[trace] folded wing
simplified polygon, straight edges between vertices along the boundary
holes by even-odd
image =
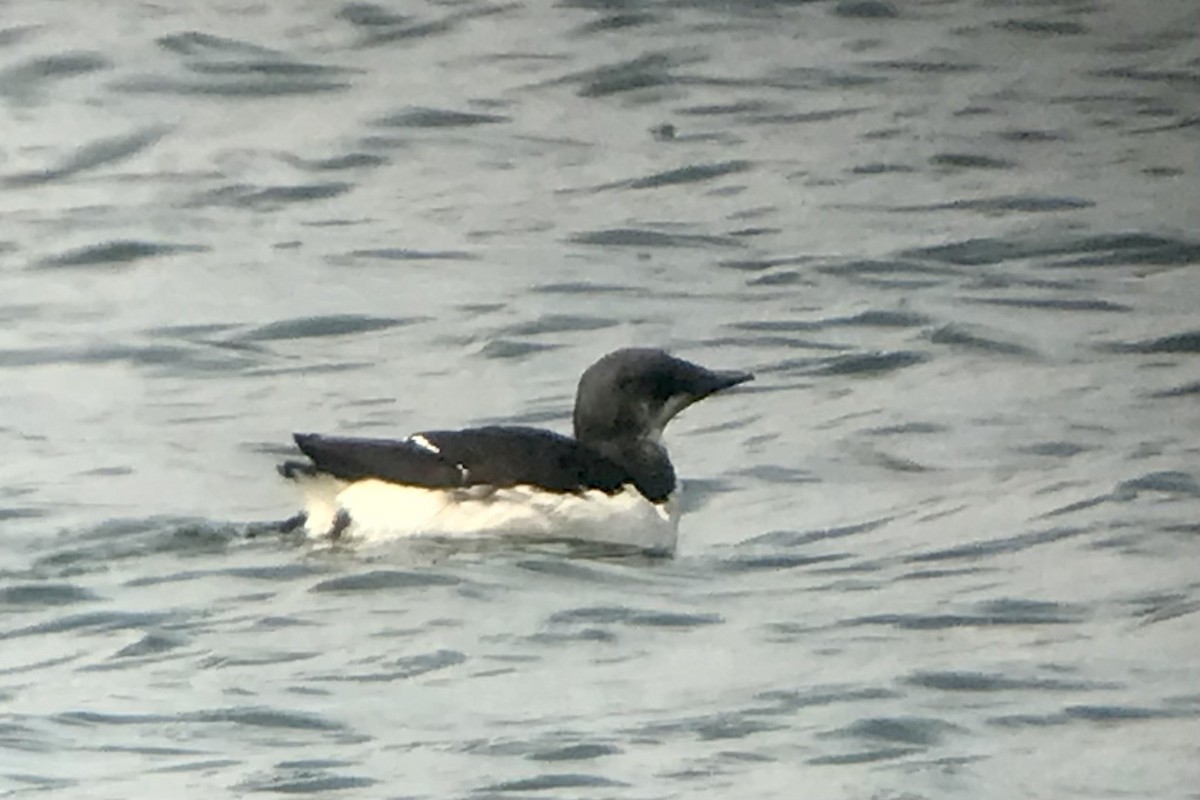
[[[613,494],[633,480],[622,467],[576,440],[544,430],[520,427],[497,426],[451,431],[430,431],[399,440],[321,436],[317,434],[296,434],[294,438],[301,451],[312,461],[311,465],[288,461],[280,470],[290,478],[293,471],[326,473],[346,481],[373,479],[431,488],[455,488],[484,485],[499,487],[530,485],[557,492],[578,492],[593,489]]]

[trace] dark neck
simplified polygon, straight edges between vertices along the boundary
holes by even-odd
[[[637,489],[648,499],[655,503],[664,501],[676,489],[676,477],[666,450],[662,445],[647,439],[633,439],[624,438],[597,440],[581,439],[582,442],[625,469]]]

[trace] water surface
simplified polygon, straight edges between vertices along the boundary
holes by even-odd
[[[893,2],[228,4],[213,9],[13,1],[0,22],[0,320],[0,793],[56,797],[205,796],[726,798],[1193,797],[1200,778],[1198,578],[1200,337],[1198,13],[1190,2]],[[755,384],[687,411],[667,433],[688,497],[677,559],[612,558],[559,546],[319,550],[247,531],[293,512],[294,499],[273,471],[295,429],[379,436],[467,424],[522,423],[567,430],[576,376],[604,351],[631,344],[660,346],[713,367],[755,370]]]

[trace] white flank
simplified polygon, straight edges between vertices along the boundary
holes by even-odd
[[[328,474],[307,475],[300,473],[291,478],[304,492],[305,514],[305,530],[311,536],[317,536],[330,532],[338,509],[338,496],[349,484]]]
[[[375,544],[415,536],[462,537],[514,536],[522,538],[589,541],[669,552],[675,547],[680,510],[676,493],[663,504],[653,504],[629,484],[614,496],[595,490],[574,494],[548,492],[528,485],[497,489],[482,486],[445,490],[408,486],[372,479],[348,483],[326,476],[298,480],[305,492],[307,519],[305,527],[310,537],[327,538],[337,513],[344,510],[350,517],[350,524],[340,537]]]

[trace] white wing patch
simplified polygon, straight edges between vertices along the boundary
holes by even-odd
[[[435,454],[440,454],[441,450],[421,434],[414,434],[407,439],[412,443],[422,449]],[[469,477],[469,470],[462,464],[456,462],[455,466],[459,473],[461,480],[465,483]]]
[[[427,438],[420,434],[416,434],[409,437],[409,441],[421,448],[435,454],[440,454],[441,450],[427,439]]]
[[[416,536],[460,537],[517,536],[524,538],[570,539],[631,546],[656,551],[674,551],[680,512],[676,494],[663,503],[653,504],[629,484],[613,496],[594,490],[576,494],[550,492],[528,485],[505,488],[478,486],[461,489],[432,489],[368,479],[348,483],[326,477],[326,483],[306,482],[307,533],[314,538],[326,538],[338,512],[344,510],[352,522],[342,537],[375,544]]]

